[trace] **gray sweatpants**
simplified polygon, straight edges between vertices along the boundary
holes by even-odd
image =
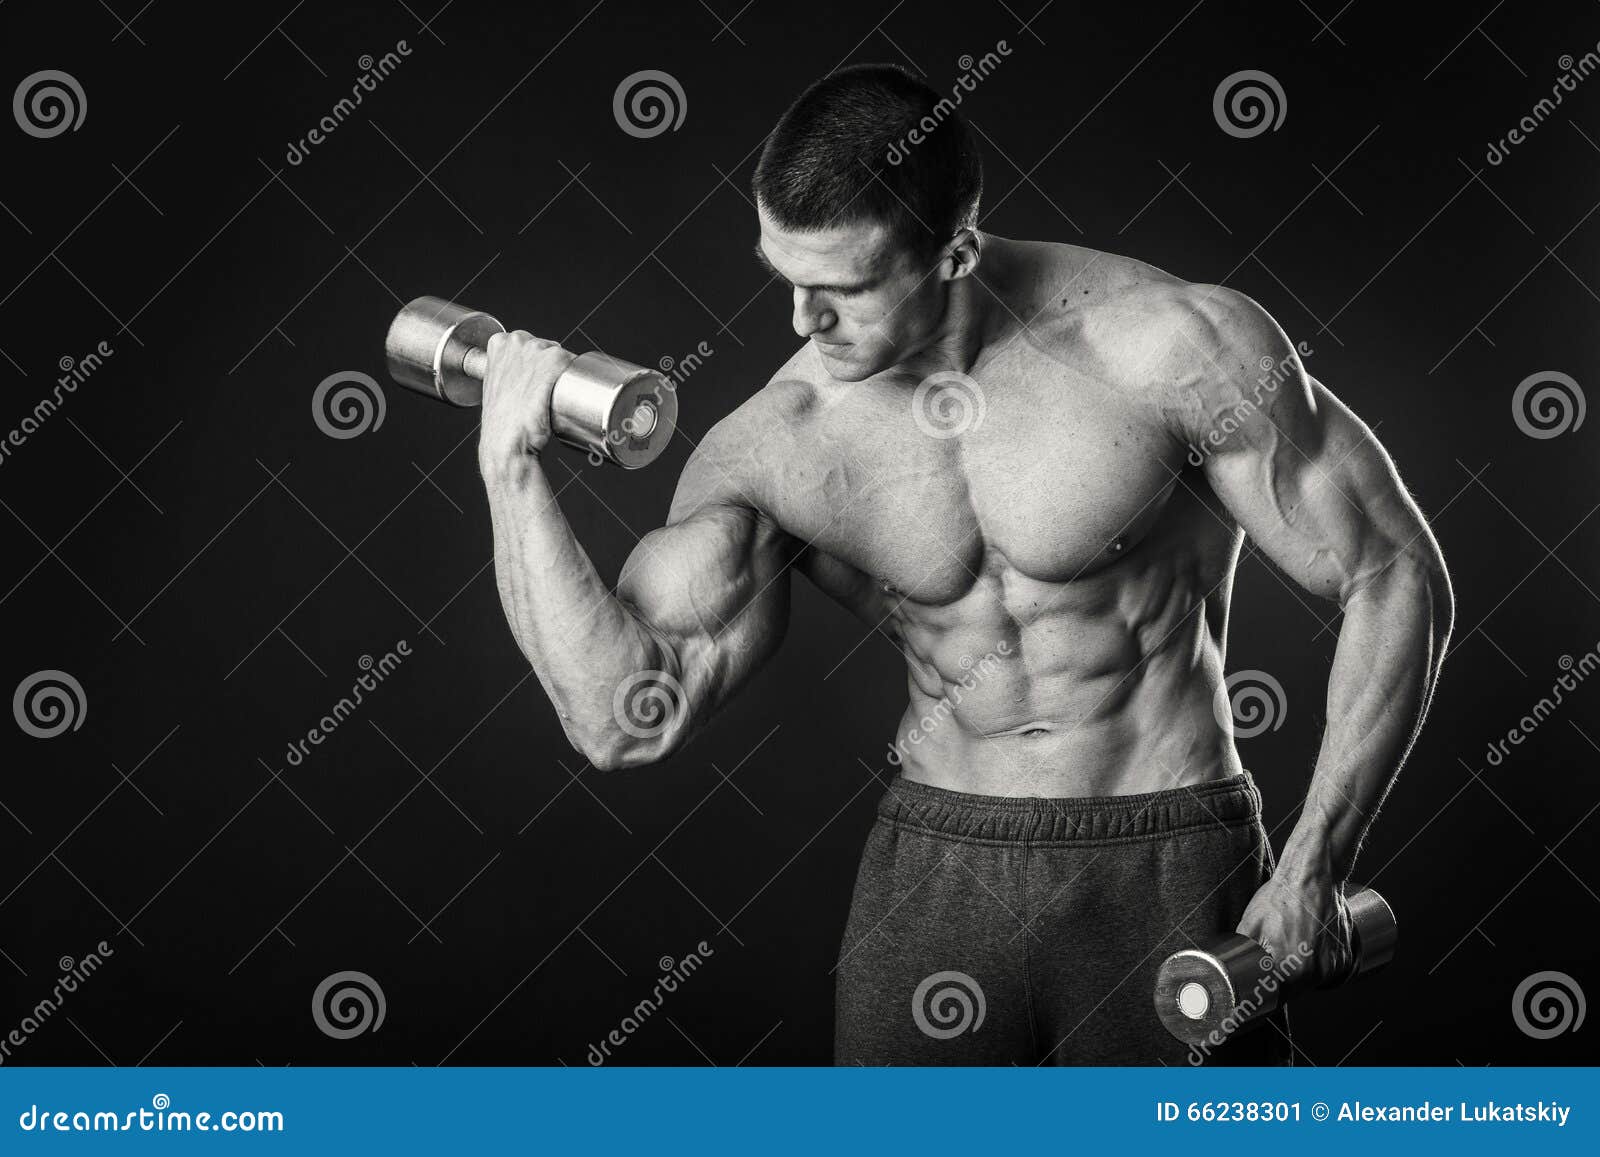
[[[1271,875],[1275,863],[1261,818],[1261,796],[1246,773],[1213,783],[1137,795],[1074,798],[998,797],[953,792],[895,777],[882,799],[862,857],[837,971],[835,1058],[837,1064],[1194,1064],[1200,1058],[1164,1030],[1154,1010],[1152,994],[1158,966],[1168,954],[1235,928],[1255,890]],[[1235,1034],[1204,1059],[1207,1064],[1291,1064],[1287,1017],[1281,1009],[1265,1023]]]

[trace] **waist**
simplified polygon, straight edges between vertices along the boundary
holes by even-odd
[[[996,796],[955,791],[907,779],[903,773],[892,778],[876,812],[882,821],[958,840],[1027,843],[1089,843],[1150,839],[1201,828],[1231,828],[1260,821],[1262,802],[1258,787],[1246,770],[1208,783],[1129,795],[1083,796]]]

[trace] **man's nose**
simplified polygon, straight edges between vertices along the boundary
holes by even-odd
[[[837,323],[837,315],[831,308],[819,307],[816,296],[812,291],[796,287],[794,294],[793,328],[800,338],[809,338],[812,334],[826,332]]]

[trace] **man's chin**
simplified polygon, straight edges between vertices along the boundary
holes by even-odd
[[[813,343],[831,377],[840,382],[857,382],[870,377],[875,370],[870,364],[858,361],[849,356],[857,348],[853,346],[830,347],[821,343]]]

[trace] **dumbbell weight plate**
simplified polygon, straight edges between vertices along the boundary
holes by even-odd
[[[491,315],[437,297],[427,296],[415,299],[397,314],[384,340],[388,371],[397,383],[461,407],[481,405],[483,352],[493,334],[506,332],[505,326]]]
[[[601,455],[627,469],[639,468],[654,460],[674,434],[678,404],[674,388],[660,374],[595,352],[579,355],[557,381],[552,397],[552,429],[565,442]]]
[[[1155,1011],[1169,1032],[1188,1045],[1203,1045],[1213,1031],[1224,1032],[1224,1022],[1246,1002],[1252,1018],[1271,1012],[1278,1004],[1277,985],[1263,987],[1259,982],[1271,972],[1272,959],[1254,939],[1232,933],[1205,949],[1185,949],[1165,959],[1158,972],[1154,995]]]

